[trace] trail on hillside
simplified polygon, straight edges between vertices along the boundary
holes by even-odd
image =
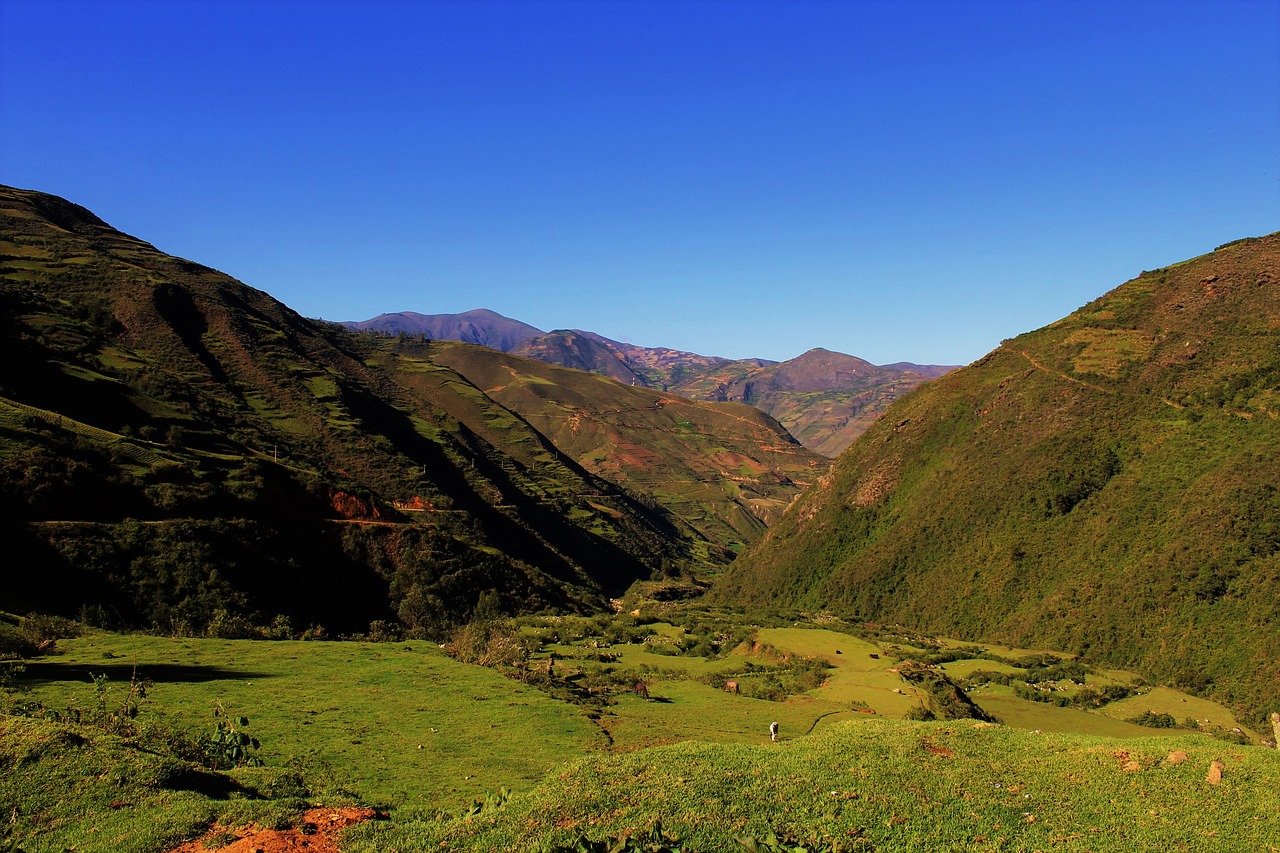
[[[1116,394],[1115,390],[1090,383],[1067,374],[1048,367],[1042,364],[1029,355],[1024,349],[1017,352],[1024,357],[1032,366],[1040,370],[1073,383],[1107,394]]]

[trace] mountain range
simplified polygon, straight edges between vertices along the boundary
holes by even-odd
[[[983,358],[898,396],[834,463],[797,443],[778,420],[746,403],[834,395],[830,382],[892,387],[894,370],[818,349],[785,363],[735,362],[619,344],[587,333],[553,331],[500,348],[420,333],[365,333],[301,316],[263,292],[117,231],[79,205],[37,192],[0,187],[0,525],[7,551],[3,609],[73,615],[95,624],[234,636],[234,626],[278,621],[348,634],[388,620],[419,636],[442,636],[453,624],[505,612],[600,610],[637,580],[669,578],[734,608],[791,608],[904,626],[965,640],[1061,649],[1218,699],[1261,720],[1280,687],[1280,234],[1231,242],[1204,256],[1143,273],[1052,325],[1014,337]],[[631,370],[627,382],[518,355],[537,344]]]
[[[781,363],[763,359],[729,359],[658,347],[642,347],[581,330],[559,330],[548,333],[485,308],[457,314],[421,314],[410,311],[380,315],[365,321],[343,323],[349,328],[395,335],[405,334],[480,344],[524,357],[604,375],[628,385],[654,389],[698,400],[747,403],[773,416],[808,448],[829,457],[836,457],[879,416],[890,402],[927,381],[952,371],[955,366],[921,365],[906,362],[877,366],[859,358],[818,348]]]
[[[6,582],[5,609],[84,613],[94,622],[200,632],[217,619],[269,620],[276,615],[341,631],[362,631],[374,620],[396,620],[423,635],[468,618],[482,604],[499,612],[598,609],[637,579],[715,570],[749,542],[828,462],[798,445],[769,417],[741,406],[694,402],[520,359],[476,346],[414,348],[302,317],[271,297],[201,264],[173,257],[116,230],[82,207],[48,194],[0,187],[0,508],[12,575]],[[573,418],[573,433],[598,439],[572,448],[580,463],[530,423],[550,416],[532,403],[538,395],[558,400],[555,382],[582,386],[556,407]],[[672,484],[664,476],[669,457],[683,460]]]

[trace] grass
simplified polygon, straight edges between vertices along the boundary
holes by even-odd
[[[801,622],[756,629],[741,643],[731,614],[668,607],[670,621],[645,624],[630,616],[525,619],[519,636],[533,647],[530,672],[556,656],[549,690],[454,660],[432,643],[238,641],[92,633],[59,643],[59,654],[27,665],[27,696],[52,708],[91,706],[90,673],[108,673],[116,697],[134,672],[155,680],[138,719],[161,730],[209,731],[215,704],[248,717],[267,768],[238,770],[221,782],[179,787],[174,762],[126,740],[35,720],[0,717],[0,766],[22,769],[0,798],[16,835],[30,850],[162,850],[176,839],[195,837],[216,818],[221,825],[287,823],[306,801],[353,799],[391,809],[391,820],[351,831],[345,850],[522,850],[643,830],[657,821],[694,851],[737,850],[734,835],[764,838],[769,832],[861,850],[1263,850],[1279,827],[1266,795],[1280,780],[1276,753],[1178,729],[1145,729],[1124,720],[1143,711],[1183,710],[1233,723],[1223,707],[1161,687],[1092,712],[1019,699],[1007,685],[985,684],[970,694],[1009,726],[961,720],[924,724],[899,719],[926,704],[925,694],[898,676],[893,642],[913,643],[912,657],[956,650],[956,645],[908,634],[874,641]],[[953,677],[979,669],[1026,672],[982,657],[946,663]],[[826,665],[820,685],[808,687],[788,666],[810,658]],[[1040,653],[1002,647],[966,647],[963,653],[1040,660]],[[1221,788],[1203,782],[1208,761],[1226,760],[1229,772]],[[502,788],[515,792],[466,817],[470,803]],[[745,694],[770,682],[784,688],[785,702]],[[718,638],[729,644],[717,658],[691,655]],[[1095,682],[1124,682],[1130,673],[1090,673]],[[719,689],[727,676],[742,682],[742,695]],[[1164,760],[1179,748],[1192,758],[1180,766]],[[780,722],[781,742],[768,741],[771,721]],[[648,699],[631,690],[637,679],[648,686]],[[36,790],[42,777],[55,780],[43,796]]]
[[[589,757],[571,765],[493,813],[443,821],[422,814],[358,828],[348,835],[348,851],[530,850],[541,844],[567,844],[582,834],[593,840],[645,829],[657,822],[693,851],[741,851],[733,836],[764,838],[771,830],[830,845],[826,849],[891,851],[1174,850],[1276,850],[1280,819],[1271,805],[1270,787],[1280,773],[1280,756],[1264,750],[1231,748],[1198,736],[1176,743],[1189,757],[1181,765],[1169,762],[1170,742],[1162,739],[1111,740],[1079,735],[1044,735],[968,722],[916,724],[870,719],[834,725],[802,740],[775,744],[718,744],[689,742],[619,755]],[[1205,781],[1206,766],[1218,757],[1227,763],[1226,780],[1216,788]]]
[[[236,822],[254,821],[268,825],[285,819],[304,799],[263,797],[254,785],[268,788],[289,775],[277,769],[241,771],[231,778],[200,771],[158,754],[143,744],[95,730],[27,719],[0,716],[0,765],[6,778],[0,794],[7,832],[14,832],[27,853],[70,849],[151,853],[198,835],[218,814]]]
[[[578,710],[484,668],[456,663],[433,644],[419,641],[389,644],[189,640],[96,632],[61,644],[65,652],[47,662],[29,666],[28,674],[34,697],[57,709],[74,700],[83,707],[93,692],[87,673],[110,672],[113,682],[126,683],[133,668],[156,682],[148,702],[155,713],[190,730],[210,729],[215,701],[251,720],[250,732],[262,742],[262,757],[272,765],[299,758],[316,767],[328,767],[363,801],[386,805],[414,801],[441,808],[455,808],[490,790],[531,784],[557,763],[603,743],[603,736]]]

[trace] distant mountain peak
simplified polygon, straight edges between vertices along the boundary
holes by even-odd
[[[386,313],[365,321],[349,321],[341,324],[349,328],[393,333],[422,334],[434,339],[455,340],[487,346],[507,352],[523,341],[544,334],[542,330],[523,322],[509,318],[489,309],[479,308],[456,314],[425,314],[409,311]]]
[[[836,456],[875,420],[889,402],[927,380],[950,372],[954,367],[907,363],[879,366],[858,357],[817,346],[784,363],[760,358],[730,359],[661,347],[648,347],[621,342],[587,330],[559,329],[547,333],[484,308],[453,315],[426,315],[409,312],[387,314],[359,323],[344,324],[352,328],[421,334],[437,339],[470,342],[540,361],[604,375],[628,385],[666,391],[697,400],[746,402],[777,418],[804,446],[828,456]]]

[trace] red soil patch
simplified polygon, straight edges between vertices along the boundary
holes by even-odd
[[[340,830],[353,824],[381,817],[374,809],[348,807],[343,808],[317,808],[307,811],[300,826],[285,830],[263,829],[254,825],[232,829],[215,825],[200,839],[188,842],[174,849],[169,853],[208,853],[213,850],[229,853],[293,853],[300,850],[309,853],[340,853],[334,837]],[[235,835],[236,839],[222,846],[206,846],[210,839],[227,835]]]
[[[927,737],[922,739],[922,748],[931,754],[940,756],[946,758],[952,758],[954,754],[952,750],[944,746],[937,745]]]

